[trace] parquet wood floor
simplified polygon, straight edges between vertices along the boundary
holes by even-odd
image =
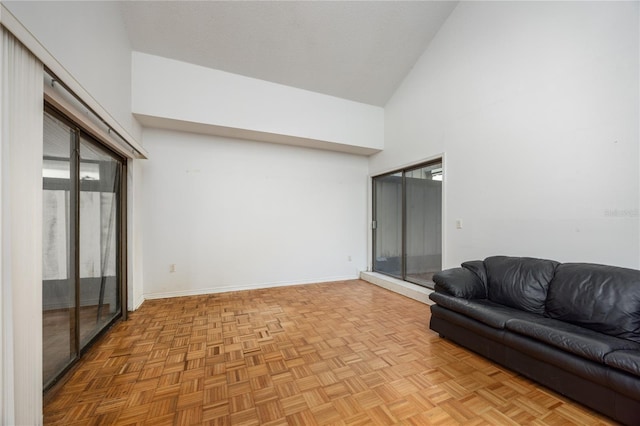
[[[428,329],[430,307],[362,281],[349,281],[147,301],[126,321],[118,324],[86,355],[65,384],[46,397],[44,421],[50,425],[387,425],[395,424],[418,425],[464,424],[469,425],[525,424],[537,425],[612,424],[609,420],[441,338]]]

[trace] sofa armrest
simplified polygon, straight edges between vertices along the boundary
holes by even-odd
[[[453,268],[436,273],[433,277],[435,285],[435,291],[448,294],[452,296],[467,299],[483,299],[487,298],[487,291],[485,283],[473,272],[466,268]]]

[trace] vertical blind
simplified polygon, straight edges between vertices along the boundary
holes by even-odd
[[[1,357],[2,366],[0,370],[1,420],[2,424],[22,424],[37,425],[42,423],[42,318],[40,314],[42,301],[41,287],[42,265],[42,173],[43,103],[43,65],[11,34],[2,27],[1,113],[0,127],[1,131],[0,165],[1,231],[0,327]]]

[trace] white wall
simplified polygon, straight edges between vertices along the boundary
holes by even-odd
[[[351,101],[282,85],[142,53],[133,52],[133,112],[143,120],[149,120],[150,126],[158,126],[158,118],[179,124],[192,123],[195,127],[191,131],[202,132],[201,125],[209,125],[218,136],[233,135],[233,131],[252,132],[251,140],[265,135],[273,142],[288,143],[316,141],[318,147],[325,146],[329,149],[350,148],[356,152],[373,153],[383,148],[383,137],[384,113],[383,108]],[[246,133],[234,135],[247,139]]]
[[[162,130],[145,129],[143,139],[153,161],[144,163],[144,297],[149,298],[213,292],[247,288],[355,278],[366,265],[366,200],[368,161],[366,157],[334,152]],[[176,272],[170,273],[170,264],[176,264]]]
[[[496,254],[537,256],[565,261],[587,261],[638,268],[640,264],[639,231],[639,126],[638,2],[465,2],[460,3],[385,108],[385,150],[371,158],[369,171],[373,174],[445,152],[444,267],[457,266],[460,262]],[[463,229],[455,229],[455,219],[462,219]]]
[[[7,8],[74,77],[133,137],[139,140],[141,135],[141,128],[131,113],[131,47],[125,29],[118,2],[102,1],[2,1]]]

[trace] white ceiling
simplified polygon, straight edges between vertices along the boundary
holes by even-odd
[[[456,1],[128,1],[120,3],[126,28],[134,50],[347,99],[383,107],[456,5]]]

